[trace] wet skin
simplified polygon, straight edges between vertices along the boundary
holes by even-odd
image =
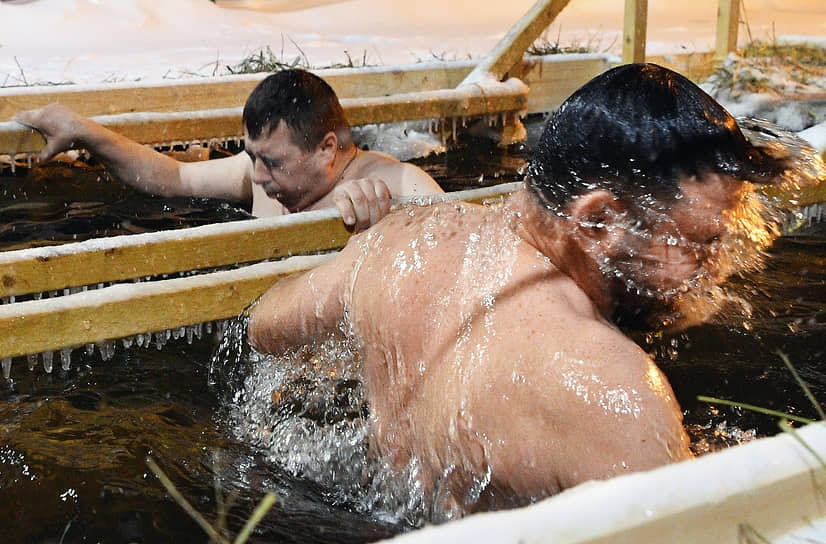
[[[618,255],[622,244],[611,244],[573,219],[551,215],[523,190],[502,210],[464,204],[446,204],[392,214],[368,232],[354,238],[335,259],[309,273],[277,284],[254,309],[249,338],[261,351],[276,352],[292,344],[310,341],[334,330],[345,314],[363,352],[372,415],[374,452],[399,467],[418,462],[422,487],[433,492],[443,511],[452,513],[543,497],[584,481],[652,467],[690,457],[680,411],[669,385],[648,355],[609,322],[604,312],[613,295],[587,283],[608,254]],[[695,190],[689,182],[673,224],[638,246],[635,255],[645,263],[658,263],[648,280],[652,287],[666,289],[697,274],[695,242],[716,237],[740,191],[740,184],[721,182],[717,189]],[[463,505],[463,496],[476,485],[486,488],[477,505]],[[662,235],[678,228],[677,246],[669,245]],[[610,206],[610,201],[594,201],[588,206]],[[706,227],[693,228],[699,213]],[[288,307],[280,303],[287,297],[297,303]]]

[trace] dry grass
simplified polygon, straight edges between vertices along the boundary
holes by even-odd
[[[802,95],[823,94],[826,90],[826,48],[805,44],[797,45],[758,41],[753,41],[736,54],[731,55],[718,66],[709,80],[717,91],[725,91],[736,97],[744,94],[761,93],[780,95]]]

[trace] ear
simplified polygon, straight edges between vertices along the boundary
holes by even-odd
[[[609,190],[596,190],[580,195],[572,200],[569,206],[570,217],[576,231],[583,236],[585,244],[590,246],[594,249],[600,248],[609,255],[616,253],[619,244],[625,237],[628,219],[624,215],[626,208]]]
[[[331,164],[335,158],[338,151],[339,143],[335,132],[331,131],[326,133],[319,143],[317,148],[321,158],[325,164]]]

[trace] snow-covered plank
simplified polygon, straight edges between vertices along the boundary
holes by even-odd
[[[402,93],[379,97],[342,99],[341,103],[351,124],[390,123],[410,120],[437,119],[478,116],[510,112],[522,112],[526,110],[529,89],[518,81],[493,87],[469,86],[455,89]],[[242,137],[243,133],[241,118],[242,107],[209,110],[166,112],[145,112],[95,116],[95,121],[137,142],[148,144],[164,144],[180,142],[204,142],[214,139],[229,139]],[[33,131],[15,122],[0,122],[0,154],[37,153],[45,144],[44,139]]]
[[[72,287],[85,286],[258,261],[342,247],[351,235],[335,210],[320,210],[298,214],[226,223],[211,224],[190,228],[93,239],[75,243],[10,251],[0,253],[0,296],[4,297],[61,290]]]
[[[130,284],[121,284],[55,298],[29,301],[0,306],[0,359],[55,350],[143,333],[177,328],[200,323],[231,318],[237,315],[276,281],[283,276],[315,266],[328,259],[330,255],[294,257],[282,261],[260,263],[234,270],[215,272],[198,276]]]
[[[17,111],[38,108],[54,102],[59,102],[88,117],[120,113],[194,111],[242,107],[251,91],[267,74],[246,74],[198,80],[178,80],[165,83],[121,83],[109,84],[18,87],[0,88],[0,121],[8,121]],[[392,94],[455,88],[478,65],[473,61],[426,62],[418,64],[356,68],[313,70],[331,85],[340,98],[356,98],[379,97]],[[522,61],[535,74],[552,73],[555,80],[570,81],[566,87],[576,88],[586,81],[579,77],[584,67],[599,65],[603,71],[618,59],[610,55],[593,53],[557,55],[527,58]],[[533,111],[548,111],[549,107],[531,103],[528,107]],[[537,81],[529,77],[525,82],[529,85]],[[591,76],[601,73],[588,70]],[[540,65],[542,70],[533,70]]]
[[[798,439],[788,434],[757,440],[689,460],[646,471],[585,483],[525,508],[472,515],[460,520],[407,533],[391,540],[396,544],[494,542],[506,544],[553,544],[639,543],[646,542],[736,544],[746,542],[773,542],[826,516],[823,485],[826,471],[812,452],[822,452],[826,446],[826,428],[823,423],[815,423],[798,430]],[[790,539],[786,542],[819,542],[823,540]]]

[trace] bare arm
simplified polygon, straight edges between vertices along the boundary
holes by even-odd
[[[353,245],[348,245],[332,259],[310,271],[295,275],[278,282],[263,295],[253,310],[249,324],[248,335],[251,345],[261,352],[272,353],[282,351],[290,346],[303,344],[335,331],[344,316],[348,288],[357,250]]]
[[[46,146],[38,158],[46,160],[67,149],[84,148],[101,160],[118,179],[144,192],[166,196],[197,196],[222,198],[244,202],[251,202],[251,165],[248,158],[244,155],[223,159],[193,163],[183,163],[127,138],[75,113],[71,110],[59,104],[52,104],[43,108],[19,112],[13,119],[41,132],[46,140]]]

